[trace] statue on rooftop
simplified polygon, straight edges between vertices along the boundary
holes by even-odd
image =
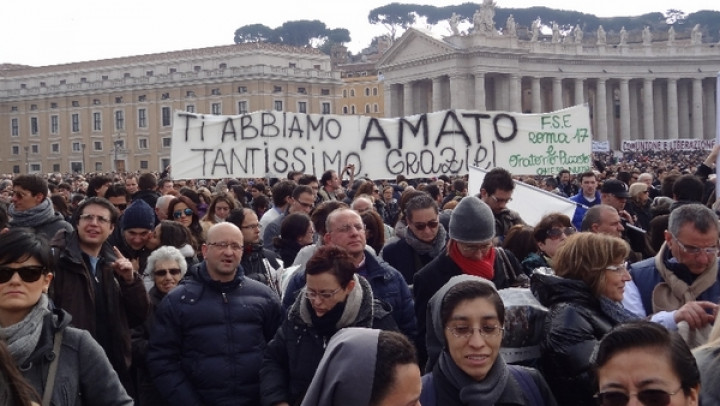
[[[597,33],[597,45],[605,45],[606,43],[606,33],[602,25],[601,24],[598,28]]]
[[[538,39],[541,21],[539,17],[533,21],[531,26],[532,34],[531,41],[535,43]]]
[[[624,26],[623,26],[620,31],[620,45],[626,45],[627,43],[627,31],[626,31]]]
[[[649,26],[645,26],[642,32],[642,41],[644,45],[650,45],[652,42],[652,34]]]
[[[511,13],[506,22],[506,31],[507,35],[514,36],[516,36],[517,33],[516,28],[516,23],[512,14]]]

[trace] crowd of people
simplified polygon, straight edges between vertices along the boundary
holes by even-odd
[[[720,301],[718,204],[714,198],[714,168],[720,146],[709,152],[594,154],[594,169],[577,175],[564,170],[551,177],[516,176],[501,167],[486,172],[479,190],[468,191],[468,177],[380,180],[356,178],[353,166],[317,175],[289,172],[286,179],[172,179],[170,168],[162,173],[63,174],[3,176],[0,190],[0,404],[41,405],[417,405],[625,405],[634,398],[645,405],[713,404],[720,396],[715,382],[720,358],[720,323],[714,323]],[[574,215],[547,213],[535,224],[526,224],[522,212],[508,209],[517,182],[526,182],[576,203]]]

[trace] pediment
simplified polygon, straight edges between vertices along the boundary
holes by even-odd
[[[410,28],[401,36],[383,56],[378,63],[378,67],[386,65],[393,65],[436,57],[458,52],[453,45],[440,38],[435,37],[433,34],[413,28]]]

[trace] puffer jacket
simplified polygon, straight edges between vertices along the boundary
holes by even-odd
[[[266,350],[260,374],[262,405],[271,406],[281,402],[287,402],[291,405],[299,405],[312,380],[330,338],[322,335],[307,317],[301,314],[301,308],[308,305],[308,299],[303,295],[298,295],[285,320]],[[354,321],[339,328],[350,327],[362,327],[386,330],[398,331],[397,325],[390,315],[390,306],[374,298],[369,283],[360,276],[357,289],[362,289],[363,295],[358,314]]]
[[[602,312],[599,300],[584,282],[555,276],[536,273],[531,277],[531,290],[540,303],[549,309],[544,328],[545,338],[541,345],[540,368],[560,405],[595,405],[593,397],[595,391],[590,359],[595,346],[604,335],[611,330],[615,323]]]
[[[408,286],[401,273],[365,248],[365,264],[367,279],[371,286],[375,297],[390,305],[392,309],[391,313],[401,332],[412,340],[416,339],[418,330],[414,313],[413,299]],[[283,310],[287,312],[295,300],[298,293],[305,284],[305,272],[295,272],[290,280],[283,299]]]
[[[133,401],[126,392],[103,350],[87,331],[69,327],[71,319],[70,314],[60,309],[55,309],[52,313],[45,316],[39,341],[26,364],[19,367],[27,382],[42,396],[46,386],[49,367],[54,355],[53,349],[56,331],[64,330],[51,402],[52,406],[95,405],[132,405]]]
[[[223,283],[212,280],[204,262],[191,270],[180,285],[167,294],[155,311],[155,322],[151,329],[148,349],[147,366],[158,390],[170,405],[259,405],[259,373],[265,348],[276,332],[281,322],[281,311],[278,296],[261,283],[245,277],[240,266],[233,281]]]

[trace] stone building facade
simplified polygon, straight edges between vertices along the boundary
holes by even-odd
[[[447,37],[438,37],[421,30],[409,29],[377,63],[384,78],[385,114],[389,116],[409,115],[447,109],[500,110],[529,113],[544,113],[583,103],[589,104],[594,140],[609,141],[610,148],[618,150],[622,140],[691,138],[698,139],[714,139],[716,123],[716,76],[720,69],[720,46],[703,42],[696,32],[681,39],[675,39],[675,33],[657,35],[645,30],[641,39],[628,43],[627,34],[610,38],[600,27],[596,35],[570,34],[564,40],[555,34],[543,42],[536,33],[528,40],[518,39],[513,20],[511,29],[503,34],[477,26],[467,34],[460,33]],[[653,41],[653,36],[664,39]]]
[[[339,72],[332,69],[330,57],[314,49],[251,43],[40,67],[0,65],[0,138],[4,146],[0,150],[0,173],[94,172],[127,171],[160,171],[170,163],[171,137],[174,109],[209,114],[238,114],[262,110],[273,110],[321,114],[339,114],[338,101],[342,93],[342,82]]]

